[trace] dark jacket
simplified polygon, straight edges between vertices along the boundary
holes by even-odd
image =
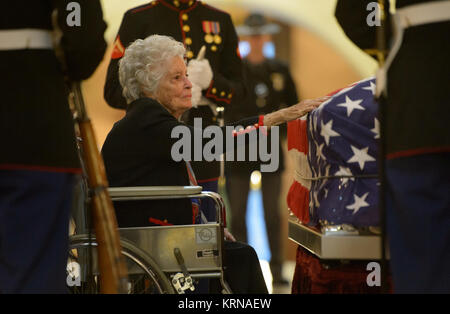
[[[286,64],[281,61],[274,59],[267,59],[263,62],[259,64],[252,64],[247,59],[243,59],[243,70],[247,92],[245,100],[241,103],[235,105],[225,112],[227,121],[237,121],[247,116],[264,115],[286,107],[294,105],[298,102],[298,98],[294,81]],[[261,161],[256,161],[252,162],[227,162],[227,170],[236,173],[248,174],[255,170],[259,170]],[[281,144],[282,138],[286,138],[286,132],[285,123],[280,126],[280,136],[279,140],[280,144],[275,148],[279,149],[279,156],[280,162],[278,171],[284,170],[284,156]],[[271,147],[271,138],[269,135],[268,142],[269,147]]]
[[[0,92],[2,99],[0,106],[0,140],[2,147],[0,155],[0,169],[34,169],[73,172],[80,172],[76,149],[73,122],[67,99],[67,94],[62,67],[53,50],[47,49],[24,49],[22,50],[0,50],[0,70],[3,76]],[[52,29],[51,17],[52,11],[56,9],[59,17],[58,23],[63,35],[61,44],[64,51],[68,77],[73,80],[86,79],[92,74],[103,57],[106,47],[106,43],[103,37],[106,25],[103,19],[101,6],[99,0],[79,0],[81,11],[81,26],[69,27],[66,22],[66,17],[71,11],[65,10],[70,0],[39,0],[27,2],[26,6],[20,2],[11,1],[0,13],[0,30],[33,28],[48,30]]]
[[[184,161],[175,162],[171,155],[172,145],[177,142],[178,138],[171,138],[172,129],[177,126],[187,126],[173,117],[165,108],[156,101],[150,98],[141,98],[131,103],[128,108],[125,117],[115,124],[105,140],[102,150],[109,185],[113,187],[124,186],[183,186],[190,185],[187,169]],[[123,227],[153,225],[149,218],[169,224],[191,224],[193,220],[193,214],[190,200],[175,200],[151,201],[151,206],[148,202],[117,202],[115,206],[119,225]],[[258,118],[254,117],[237,122],[243,125],[252,125],[258,122]],[[194,134],[194,128],[190,126],[191,134]]]
[[[391,65],[387,74],[387,101],[385,123],[386,127],[385,132],[387,159],[427,153],[450,151],[450,129],[447,124],[450,116],[448,77],[450,70],[450,63],[448,59],[450,52],[450,42],[447,38],[450,31],[450,21],[410,27],[405,30],[402,45]],[[368,0],[339,0],[336,9],[336,16],[344,31],[354,43],[363,49],[375,48],[375,37],[376,27],[369,27],[366,22]],[[429,2],[422,0],[397,0],[397,9],[410,5]],[[389,33],[387,43],[392,39]]]
[[[128,10],[125,14],[115,41],[114,48],[105,83],[104,94],[106,100],[111,107],[126,109],[126,102],[122,95],[122,90],[118,77],[118,63],[123,54],[125,48],[136,39],[142,39],[155,34],[171,36],[176,40],[184,43],[187,50],[187,60],[194,59],[203,45],[207,47],[205,57],[209,60],[213,73],[213,79],[208,89],[202,92],[204,96],[217,105],[228,107],[236,104],[245,93],[243,82],[241,61],[238,50],[238,39],[229,14],[196,0],[190,1],[157,0],[144,5]],[[203,120],[203,125],[218,124],[209,106],[199,106],[188,111],[183,120],[193,126],[193,119],[200,116]],[[219,162],[205,163],[192,162],[199,180],[209,179],[219,177]]]

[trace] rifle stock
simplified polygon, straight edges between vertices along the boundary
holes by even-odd
[[[77,116],[77,122],[82,142],[83,159],[88,178],[89,188],[91,192],[92,216],[98,245],[97,249],[100,274],[100,284],[101,292],[106,294],[125,293],[128,280],[127,275],[127,270],[124,258],[121,253],[120,239],[118,230],[118,226],[112,202],[107,189],[108,185],[103,160],[98,149],[94,131],[90,120],[87,114],[84,103],[79,82],[73,82],[71,86],[73,101]]]

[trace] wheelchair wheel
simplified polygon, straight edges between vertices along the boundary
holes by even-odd
[[[67,268],[67,277],[66,281],[70,292],[74,294],[93,294],[100,293],[100,275],[98,270],[97,255],[97,243],[94,235],[90,236],[86,234],[76,235],[70,237],[69,252]],[[122,253],[125,258],[128,271],[128,294],[173,294],[175,292],[169,280],[150,256],[127,240],[121,239]]]

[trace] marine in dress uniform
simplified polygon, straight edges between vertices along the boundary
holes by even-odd
[[[450,43],[447,38],[450,31],[450,1],[396,0],[397,16],[403,16],[403,39],[387,70],[387,98],[385,122],[386,160],[386,224],[389,241],[392,271],[395,292],[450,292],[450,192],[450,133],[448,125],[450,114],[448,80],[449,67]],[[350,39],[362,49],[374,49],[376,27],[368,26],[366,20],[369,13],[366,8],[369,1],[351,0],[339,0],[336,9],[336,16],[344,31]],[[395,43],[397,38],[390,34],[387,41]],[[395,30],[400,24],[396,23],[388,26]]]
[[[106,100],[110,106],[124,109],[126,104],[118,78],[118,63],[128,45],[137,39],[142,39],[154,34],[170,36],[184,44],[187,50],[186,56],[189,61],[195,59],[202,46],[206,46],[206,52],[205,57],[209,62],[213,75],[211,82],[202,92],[203,97],[197,107],[190,110],[183,120],[192,126],[194,117],[201,117],[203,127],[213,124],[218,124],[218,117],[215,107],[222,107],[228,108],[239,102],[239,98],[245,94],[243,82],[241,61],[238,50],[238,39],[230,15],[200,1],[192,0],[157,0],[144,5],[128,10],[125,14],[115,41],[105,85],[104,94]],[[197,176],[198,182],[206,190],[217,191],[217,184],[220,173],[220,162],[207,162],[193,161],[192,166]]]
[[[263,57],[257,63],[248,57],[243,60],[243,69],[246,87],[248,92],[245,101],[230,108],[226,113],[226,121],[236,121],[248,116],[266,114],[297,103],[298,99],[295,85],[287,65],[279,60],[265,58],[262,53],[262,44],[265,40],[260,36],[266,36],[278,32],[279,26],[275,24],[269,24],[261,14],[251,14],[245,21],[244,25],[237,27],[239,35],[251,36],[259,42],[252,45],[252,49],[261,51],[253,51],[249,54],[258,53]],[[281,233],[281,214],[279,206],[279,200],[281,189],[281,174],[284,169],[284,155],[281,146],[282,138],[279,139],[280,144],[275,147],[279,152],[279,166],[277,171],[270,173],[262,173],[262,188],[264,213],[271,253],[271,259],[270,264],[274,283],[283,283],[282,274],[282,265],[283,257]],[[249,178],[251,173],[256,170],[260,170],[261,161],[226,161],[228,190],[232,215],[231,224],[231,229],[236,238],[247,243],[246,216],[246,211],[249,188]],[[286,128],[282,126],[280,132],[285,137]],[[272,147],[270,137],[268,137],[268,147]]]
[[[81,172],[76,147],[73,122],[67,99],[67,94],[62,67],[55,55],[52,43],[52,10],[58,10],[58,25],[62,32],[61,47],[64,52],[67,74],[72,81],[86,79],[92,74],[103,57],[106,47],[103,36],[106,28],[100,2],[96,0],[77,0],[81,25],[70,27],[67,21],[68,15],[77,13],[67,5],[72,1],[56,0],[29,1],[26,6],[19,2],[11,2],[0,13],[0,69],[5,78],[0,87],[2,99],[0,106],[0,140],[2,147],[0,158],[0,293],[63,293],[66,289],[66,271],[68,248],[68,227],[72,190],[74,186],[74,174]]]

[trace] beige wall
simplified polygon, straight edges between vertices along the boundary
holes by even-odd
[[[329,45],[320,38],[306,29],[298,27],[293,27],[291,31],[291,57],[290,64],[293,76],[298,86],[299,94],[302,99],[307,99],[322,96],[346,85],[359,80],[362,78],[344,58]]]
[[[111,42],[103,60],[93,75],[87,80],[83,82],[83,92],[89,116],[90,115],[96,135],[99,148],[103,145],[105,139],[113,124],[124,116],[124,111],[112,108],[106,102],[103,97],[103,90],[112,47]]]

